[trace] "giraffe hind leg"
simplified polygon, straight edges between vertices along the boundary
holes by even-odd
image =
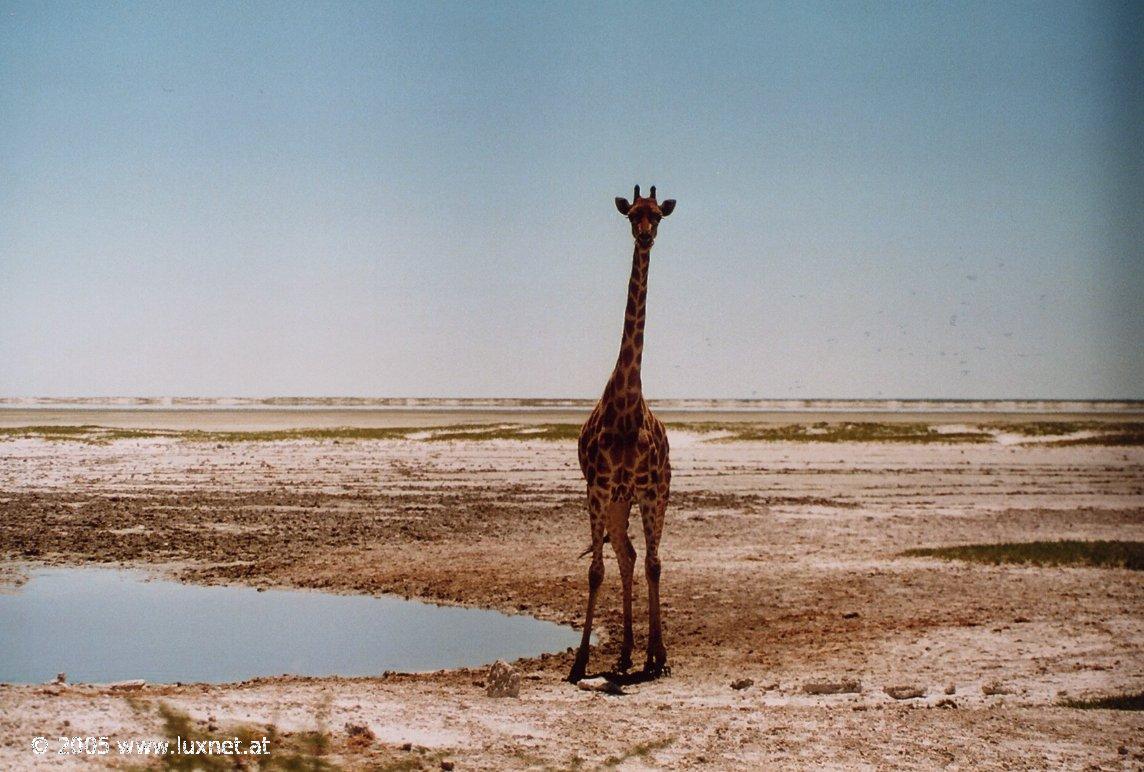
[[[645,540],[645,571],[648,585],[649,623],[647,650],[644,672],[653,677],[668,673],[666,648],[664,644],[660,610],[659,589],[661,569],[661,563],[658,553],[659,542],[661,537],[667,502],[666,490],[659,492],[653,490],[648,492],[641,500],[640,511]]]
[[[631,501],[611,503],[607,510],[607,532],[606,540],[610,539],[618,563],[621,576],[623,597],[623,634],[620,654],[615,669],[620,674],[631,668],[631,652],[633,647],[632,612],[633,572],[636,553],[627,532],[631,507]]]
[[[567,680],[573,684],[584,678],[588,661],[594,610],[599,590],[604,577],[603,549],[605,525],[605,514],[600,497],[589,491],[589,509],[592,545],[591,549],[592,559],[588,573],[589,593],[581,642],[573,665]]]

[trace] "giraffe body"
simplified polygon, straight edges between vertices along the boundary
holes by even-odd
[[[582,640],[569,680],[575,682],[585,675],[595,603],[604,577],[603,543],[610,540],[621,572],[624,630],[617,672],[631,668],[633,573],[637,554],[628,533],[631,508],[637,504],[643,528],[649,605],[649,629],[645,673],[655,676],[666,671],[666,650],[663,641],[659,599],[660,558],[658,553],[668,499],[671,475],[666,428],[652,413],[642,395],[641,369],[648,270],[651,250],[659,220],[673,212],[675,201],[656,202],[654,186],[648,198],[640,198],[637,185],[634,204],[617,197],[615,206],[631,221],[635,246],[622,341],[616,366],[602,396],[582,428],[578,445],[579,463],[587,485],[587,499],[591,536],[588,603]]]

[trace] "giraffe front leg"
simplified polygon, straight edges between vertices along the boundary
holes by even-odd
[[[608,507],[607,532],[617,559],[621,575],[623,599],[623,633],[621,650],[615,669],[620,674],[630,669],[632,664],[631,653],[633,646],[632,611],[633,575],[636,553],[627,532],[631,505],[630,500],[626,502],[615,502]]]
[[[666,649],[663,639],[659,594],[661,563],[658,552],[667,500],[665,495],[648,498],[641,502],[641,518],[643,522],[646,547],[645,570],[648,587],[649,617],[649,631],[644,672],[654,677],[668,673]]]
[[[592,559],[588,574],[589,592],[586,613],[581,642],[573,665],[567,680],[572,683],[576,683],[584,677],[588,661],[594,610],[599,590],[604,578],[603,549],[603,539],[605,527],[604,511],[598,499],[589,495],[589,506],[592,544],[591,550]]]

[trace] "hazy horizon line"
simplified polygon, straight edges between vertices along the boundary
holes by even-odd
[[[595,402],[599,396],[569,396],[551,397],[529,396],[378,396],[338,394],[320,395],[266,395],[124,394],[100,395],[0,395],[0,405],[47,403],[131,401],[144,404],[166,401],[171,402],[219,402],[223,401],[277,403],[298,403],[328,401],[384,403],[389,402],[525,402],[537,403]],[[848,397],[795,397],[785,396],[763,397],[756,396],[742,397],[713,396],[709,397],[682,397],[662,396],[646,398],[648,402],[731,402],[754,403],[779,402],[919,402],[974,403],[980,402],[1105,403],[1144,404],[1144,398],[1130,397],[1042,397],[1038,396],[976,397],[908,396]]]

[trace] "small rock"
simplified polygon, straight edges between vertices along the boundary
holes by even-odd
[[[1118,754],[1124,756],[1128,755],[1128,749],[1125,745],[1118,746]]]
[[[403,744],[402,743],[401,750],[404,751],[412,751],[412,747],[413,747],[411,742],[407,742]]]
[[[861,615],[858,612],[854,611],[843,613],[842,618],[845,619],[852,619],[857,618]]]
[[[936,703],[936,707],[946,709],[952,708],[955,709],[958,707],[955,701],[951,699],[945,698],[940,700]]]
[[[66,672],[61,672],[56,675],[54,682],[56,684],[67,684],[67,677]]]
[[[956,685],[953,683],[951,683],[946,686],[944,693],[947,695],[951,695],[956,694]]]
[[[602,677],[596,678],[582,679],[577,683],[577,687],[582,690],[600,692],[613,695],[624,695],[625,693],[619,685],[613,683]]]
[[[921,698],[925,696],[925,689],[913,686],[888,686],[884,688],[884,692],[895,700],[901,700]]]
[[[733,690],[743,690],[753,686],[754,682],[753,679],[747,678],[743,678],[732,681],[730,685]]]
[[[982,686],[982,693],[988,696],[997,695],[1003,695],[1012,694],[1012,690],[1000,682],[996,681],[993,681]]]
[[[497,698],[510,697],[519,697],[521,679],[520,675],[510,664],[498,659],[490,668],[486,681],[486,696]]]
[[[803,685],[803,691],[808,694],[817,695],[824,695],[850,693],[860,693],[861,689],[860,683],[855,681],[845,681],[843,682],[826,682],[808,683]]]
[[[106,686],[111,690],[118,691],[134,691],[145,687],[146,681],[142,679],[134,679],[132,680],[127,680],[110,683]]]
[[[446,772],[451,772],[455,767],[455,763],[451,760],[442,760],[440,763],[440,768]]]
[[[344,727],[347,734],[350,738],[359,738],[364,740],[373,741],[375,737],[374,733],[370,730],[368,726],[355,724],[347,722]]]

